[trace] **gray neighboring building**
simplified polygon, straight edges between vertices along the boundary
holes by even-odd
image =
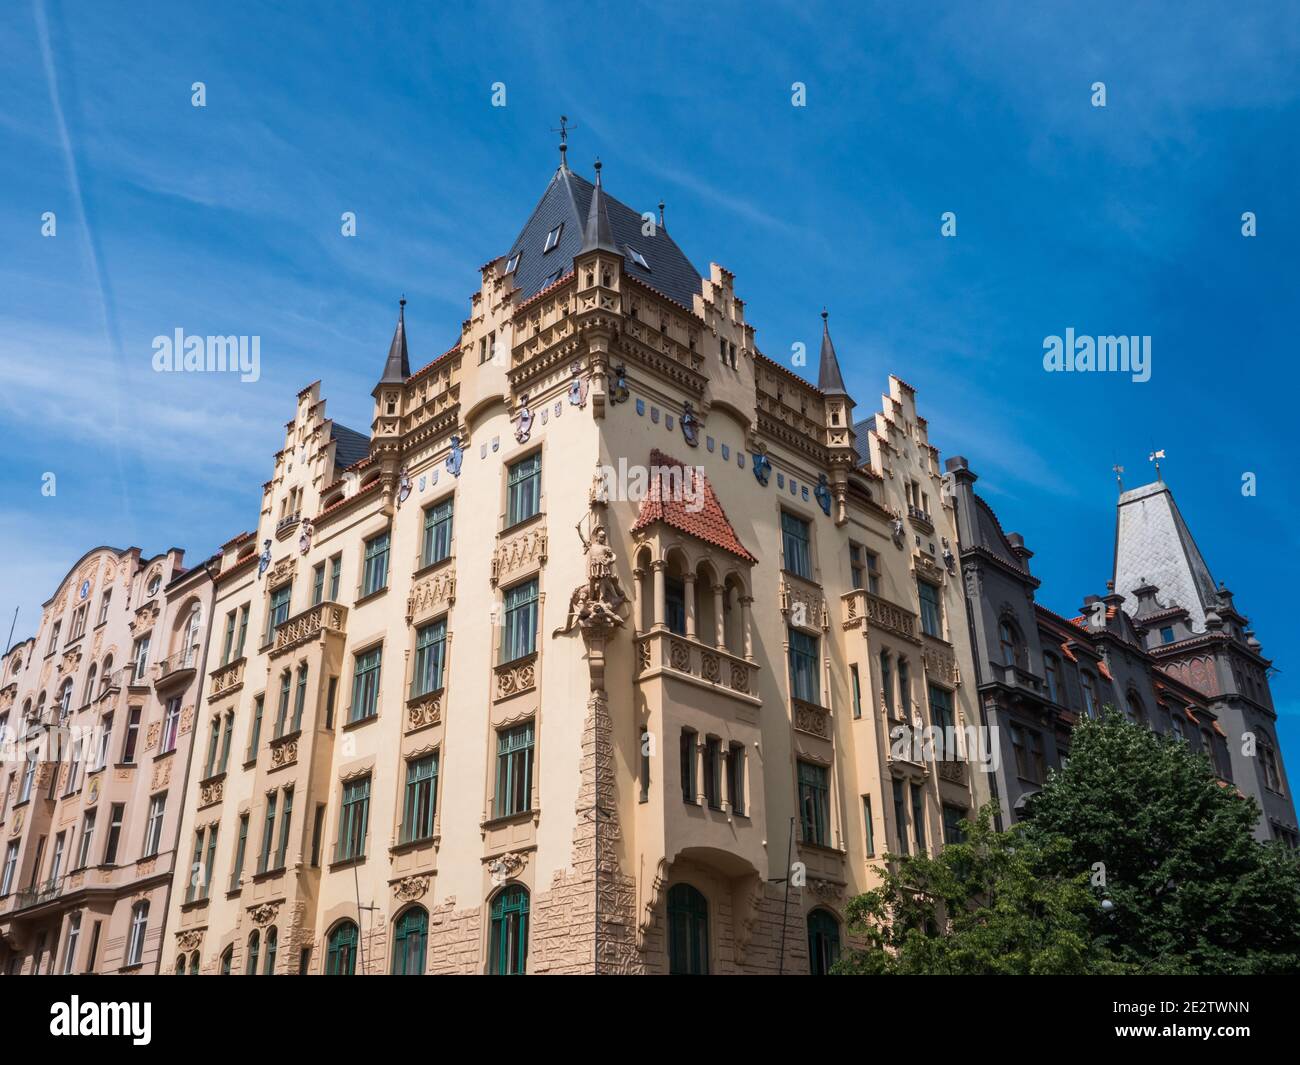
[[[1034,601],[1039,584],[1030,567],[1032,553],[1018,534],[1005,532],[992,508],[973,490],[977,477],[962,457],[948,460],[948,486],[955,505],[982,724],[991,727],[1000,754],[998,769],[986,779],[985,796],[995,804],[1001,828],[1016,822],[1051,770],[1068,757],[1072,728],[1082,714],[1096,715],[1107,703],[1161,733],[1176,735],[1208,754],[1221,779],[1256,799],[1264,812],[1256,836],[1298,846],[1300,837],[1275,736],[1275,719],[1267,682],[1268,663],[1226,589],[1217,588],[1165,484],[1159,483],[1123,493],[1119,504],[1114,577],[1105,596],[1086,596],[1079,617],[1064,618]],[[1255,735],[1256,756],[1243,755],[1245,732]]]

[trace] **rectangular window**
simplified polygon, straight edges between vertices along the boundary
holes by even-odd
[[[274,636],[275,629],[288,619],[290,606],[292,588],[291,584],[287,584],[271,592],[268,616],[268,624],[265,636],[265,643],[270,644]]]
[[[952,699],[952,693],[931,683],[928,688],[931,722],[936,730],[936,757],[941,760],[958,758],[959,753],[956,747],[955,733],[949,732],[956,727]]]
[[[140,684],[144,678],[148,662],[151,636],[147,635],[135,641],[132,652],[132,661],[134,666],[133,683]]]
[[[551,229],[548,233],[545,239],[543,253],[544,254],[549,252],[558,246],[563,227],[562,222]]]
[[[311,852],[311,866],[318,869],[321,861],[321,847],[323,835],[326,804],[320,803],[316,807],[313,825]]]
[[[899,708],[900,714],[904,719],[911,719],[911,702],[910,667],[907,659],[900,656],[897,663]]]
[[[215,823],[208,828],[206,856],[204,860],[204,870],[202,890],[205,899],[210,894],[217,842],[218,827]]]
[[[415,657],[411,691],[412,698],[440,690],[443,686],[443,675],[446,641],[446,622],[445,617],[417,629]]]
[[[863,795],[862,799],[866,855],[869,859],[875,856],[875,847],[874,826],[872,812],[872,803],[870,795]]]
[[[12,891],[16,870],[19,845],[19,841],[15,840],[10,842],[7,848],[3,872],[0,876],[0,898],[9,895]]]
[[[938,587],[926,581],[918,580],[918,589],[921,611],[921,621],[922,629],[925,634],[933,637],[942,638],[943,633],[940,594]]]
[[[138,706],[134,706],[129,709],[128,719],[121,760],[124,765],[134,764],[142,709]]]
[[[507,513],[506,526],[511,527],[539,513],[540,508],[541,454],[537,452],[509,466],[507,488]]]
[[[639,733],[640,751],[639,763],[640,769],[640,788],[639,801],[643,803],[649,801],[650,773],[650,745],[648,728],[642,726]],[[4,795],[0,795],[1,802]]]
[[[220,739],[220,732],[221,726],[220,715],[212,719],[210,730],[207,760],[206,758],[204,778],[211,777],[215,772]]]
[[[243,656],[247,633],[249,618],[250,606],[246,604],[240,609],[239,626],[236,647],[234,654],[236,658]]]
[[[741,743],[731,743],[727,753],[727,777],[729,806],[734,814],[743,816],[745,812],[745,748]]]
[[[69,635],[69,642],[75,640],[84,634],[86,625],[88,606],[84,603],[74,611],[71,628]]]
[[[80,789],[81,777],[82,747],[83,742],[79,737],[72,745],[70,753],[70,763],[65,795],[71,795]]]
[[[534,747],[534,726],[531,721],[525,724],[498,734],[497,782],[496,797],[496,816],[501,817],[514,815],[531,809],[531,793]]]
[[[233,735],[234,719],[234,711],[226,713],[222,742],[220,761],[218,771],[223,773],[227,770]]]
[[[906,818],[906,800],[904,792],[904,783],[896,778],[892,783],[893,790],[892,794],[895,820],[895,828],[898,845],[898,850],[901,855],[908,855],[908,838]]]
[[[809,523],[787,512],[781,511],[784,564],[785,570],[807,580],[812,580],[813,576],[810,546],[810,528]]]
[[[111,600],[111,588],[104,592],[102,597],[97,621],[97,625],[102,625],[107,621]]]
[[[93,810],[89,810],[84,814],[79,848],[76,863],[76,869],[85,869],[90,861],[90,855],[97,813]]]
[[[402,829],[399,839],[402,843],[432,838],[434,829],[438,756],[436,752],[419,759],[408,761]]]
[[[116,864],[117,855],[124,815],[124,804],[113,804],[111,808],[108,834],[107,836],[103,861],[102,865],[111,866]]]
[[[181,707],[181,700],[178,695],[168,700],[165,711],[161,739],[160,753],[165,754],[174,751],[176,746],[179,726]]]
[[[286,669],[282,672],[273,739],[278,739],[285,734],[292,683],[290,671]]]
[[[146,827],[144,847],[142,854],[143,858],[157,855],[161,841],[166,794],[162,793],[151,798]]]
[[[354,688],[349,722],[355,722],[371,718],[377,714],[379,681],[381,668],[382,648],[377,647],[355,656]]]
[[[668,629],[675,634],[686,635],[686,617],[685,584],[681,579],[672,577],[665,577],[665,619]]]
[[[797,766],[802,837],[804,841],[825,846],[829,845],[829,775],[826,767],[799,760]]]
[[[294,732],[300,731],[308,687],[308,666],[304,663],[298,669],[294,706],[294,712],[290,730]]]
[[[945,804],[942,809],[943,813],[943,840],[946,845],[962,842],[965,832],[965,811],[958,807]]]
[[[61,832],[56,836],[53,853],[49,879],[52,884],[58,881],[62,870],[62,864],[66,840],[66,833]]]
[[[329,599],[336,602],[339,598],[341,575],[341,568],[342,558],[341,554],[332,557],[330,561],[330,568]]]
[[[228,664],[231,660],[234,648],[237,617],[237,611],[231,611],[227,614],[221,662],[222,666]]]
[[[879,666],[881,681],[881,694],[886,709],[890,716],[894,715],[895,705],[893,691],[893,684],[891,672],[890,659],[888,652],[881,650],[879,658]]]
[[[706,737],[705,746],[705,802],[711,809],[720,809],[721,803],[721,745],[718,737]]]
[[[364,857],[368,830],[368,812],[370,792],[370,777],[366,776],[344,784],[339,836],[336,852],[336,861],[346,861]]]
[[[205,897],[206,892],[200,890],[198,873],[202,867],[202,859],[204,847],[204,830],[200,829],[195,832],[191,863],[185,897],[187,903],[192,902],[197,897]]]
[[[258,695],[255,700],[252,721],[250,727],[250,739],[246,757],[246,761],[252,761],[256,757],[260,741],[260,731],[262,723],[264,703],[264,696]]]
[[[504,597],[504,625],[501,662],[507,663],[534,653],[536,646],[536,632],[538,617],[538,581],[534,579],[506,590]]]
[[[692,804],[697,802],[698,791],[696,775],[697,771],[697,733],[689,729],[682,729],[680,736],[679,750],[680,760],[680,775],[683,801]]]
[[[818,639],[791,627],[788,631],[789,647],[789,665],[791,692],[794,698],[810,703],[819,705],[820,701],[818,659]]]
[[[275,869],[283,869],[285,866],[290,837],[294,789],[287,786],[284,790],[284,796],[281,814],[280,832],[277,850]]]
[[[879,557],[875,552],[865,551],[867,575],[867,591],[877,596],[880,592],[880,576]]]
[[[449,498],[427,508],[424,513],[424,522],[421,561],[422,566],[429,566],[449,557],[451,544],[453,523],[453,499]]]
[[[325,575],[326,562],[322,562],[313,567],[312,598],[312,606],[317,605],[324,601]]]
[[[327,689],[326,714],[325,725],[326,729],[333,729],[334,725],[334,714],[338,682],[338,677],[332,676],[329,680]]]
[[[860,544],[851,541],[849,545],[849,556],[851,576],[851,587],[856,590],[864,589],[865,583],[865,570],[864,549]]]
[[[853,717],[856,719],[860,719],[862,715],[861,686],[858,667],[855,663],[850,666],[850,674],[851,678]]]
[[[242,876],[242,870],[245,858],[248,832],[249,828],[249,815],[246,813],[240,816],[237,842],[229,888],[232,893],[239,889]]]
[[[913,784],[911,789],[912,809],[912,818],[916,851],[917,855],[924,855],[926,851],[924,805],[924,798],[921,785]]]
[[[270,867],[270,860],[274,839],[275,819],[278,797],[277,792],[269,792],[266,797],[266,807],[262,842],[257,870],[258,874],[266,872]]]
[[[362,598],[375,593],[387,586],[390,534],[386,531],[365,542],[363,574],[361,593]]]

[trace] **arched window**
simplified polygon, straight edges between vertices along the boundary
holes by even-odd
[[[220,975],[227,976],[232,974],[233,962],[233,945],[227,947],[220,957]]]
[[[260,933],[256,929],[249,934],[247,942],[246,975],[256,975],[260,948]]]
[[[1126,715],[1131,722],[1138,724],[1145,723],[1146,719],[1145,711],[1141,699],[1135,691],[1130,691],[1127,696],[1126,701]]]
[[[177,957],[175,965],[175,975],[185,975],[186,969],[186,958],[184,954],[182,954]]]
[[[807,919],[807,925],[809,948],[810,970],[813,975],[828,975],[833,964],[838,960],[840,952],[839,923],[830,912],[821,907],[810,912]]]
[[[264,975],[274,975],[277,950],[278,946],[278,932],[275,925],[267,929],[265,941],[265,958]]]
[[[186,669],[194,665],[199,651],[199,635],[201,623],[201,607],[196,604],[190,613],[183,639],[184,663]]]
[[[404,911],[395,923],[392,971],[394,975],[422,975],[424,971],[427,940],[428,914],[421,906],[413,906]]]
[[[529,894],[521,884],[511,884],[502,889],[494,898],[491,908],[491,925],[489,949],[489,972],[498,975],[520,975],[526,972],[529,908]]]
[[[147,930],[149,907],[148,901],[140,901],[133,906],[126,962],[127,966],[140,965],[143,958],[144,942]]]
[[[200,975],[200,958],[199,953],[196,949],[191,955],[189,965],[189,975]]]
[[[1023,642],[1017,627],[1009,618],[1003,618],[999,623],[999,641],[1003,664],[1007,666],[1023,666],[1024,658]]]
[[[707,975],[709,970],[708,921],[708,907],[705,897],[691,885],[683,883],[669,889],[667,900],[669,968],[671,974],[694,975]]]
[[[357,926],[350,921],[343,921],[328,936],[326,975],[354,975],[358,932]]]
[[[60,688],[58,698],[58,710],[60,723],[65,722],[71,711],[71,707],[73,684],[72,679],[68,678]]]
[[[88,672],[83,695],[83,704],[89,704],[96,695],[95,684],[97,676],[97,665],[92,663]]]

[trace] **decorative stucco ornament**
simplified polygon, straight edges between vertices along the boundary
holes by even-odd
[[[901,516],[895,516],[892,521],[892,538],[895,545],[898,549],[903,549],[905,542],[904,526]]]
[[[626,401],[631,394],[626,381],[626,370],[624,365],[620,364],[614,370],[615,379],[610,394],[610,403],[615,404]]]
[[[820,473],[818,483],[814,491],[814,495],[824,514],[829,515],[831,511],[831,507],[832,499],[828,484],[828,480],[826,474]]]
[[[533,423],[534,416],[528,405],[528,398],[525,393],[520,399],[520,405],[513,420],[515,424],[515,435],[517,442],[524,443],[528,441]]]
[[[271,562],[271,539],[268,538],[264,540],[264,548],[260,556],[258,570],[259,579],[264,575]]]
[[[407,470],[404,466],[399,472],[399,484],[397,498],[397,504],[399,508],[411,494],[412,487],[409,475]]]
[[[950,546],[948,538],[942,538],[943,556],[943,562],[949,574],[956,574],[956,558]]]
[[[450,445],[451,449],[446,461],[446,467],[455,478],[460,476],[464,457],[463,449],[458,435],[452,435]]]
[[[698,419],[693,410],[690,401],[687,400],[680,418],[680,422],[683,436],[688,445],[692,447],[698,447],[699,441],[698,431],[699,427]]]
[[[568,389],[568,399],[570,404],[581,408],[585,408],[590,383],[581,375],[581,364],[576,361],[571,366],[572,377]]]
[[[300,555],[304,555],[309,551],[314,533],[314,527],[310,521],[305,520],[302,522],[299,540],[299,545]]]
[[[756,452],[753,456],[752,468],[755,477],[759,484],[763,486],[767,486],[769,482],[771,473],[771,464],[766,455]]]

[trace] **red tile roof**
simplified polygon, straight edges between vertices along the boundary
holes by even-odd
[[[758,561],[741,543],[702,468],[690,466],[653,448],[650,455],[651,479],[649,490],[641,503],[637,519],[632,528],[633,533],[659,521],[708,543],[721,548],[751,563]],[[691,500],[663,496],[662,476],[655,475],[655,468],[675,467],[683,471],[683,485],[689,483]]]

